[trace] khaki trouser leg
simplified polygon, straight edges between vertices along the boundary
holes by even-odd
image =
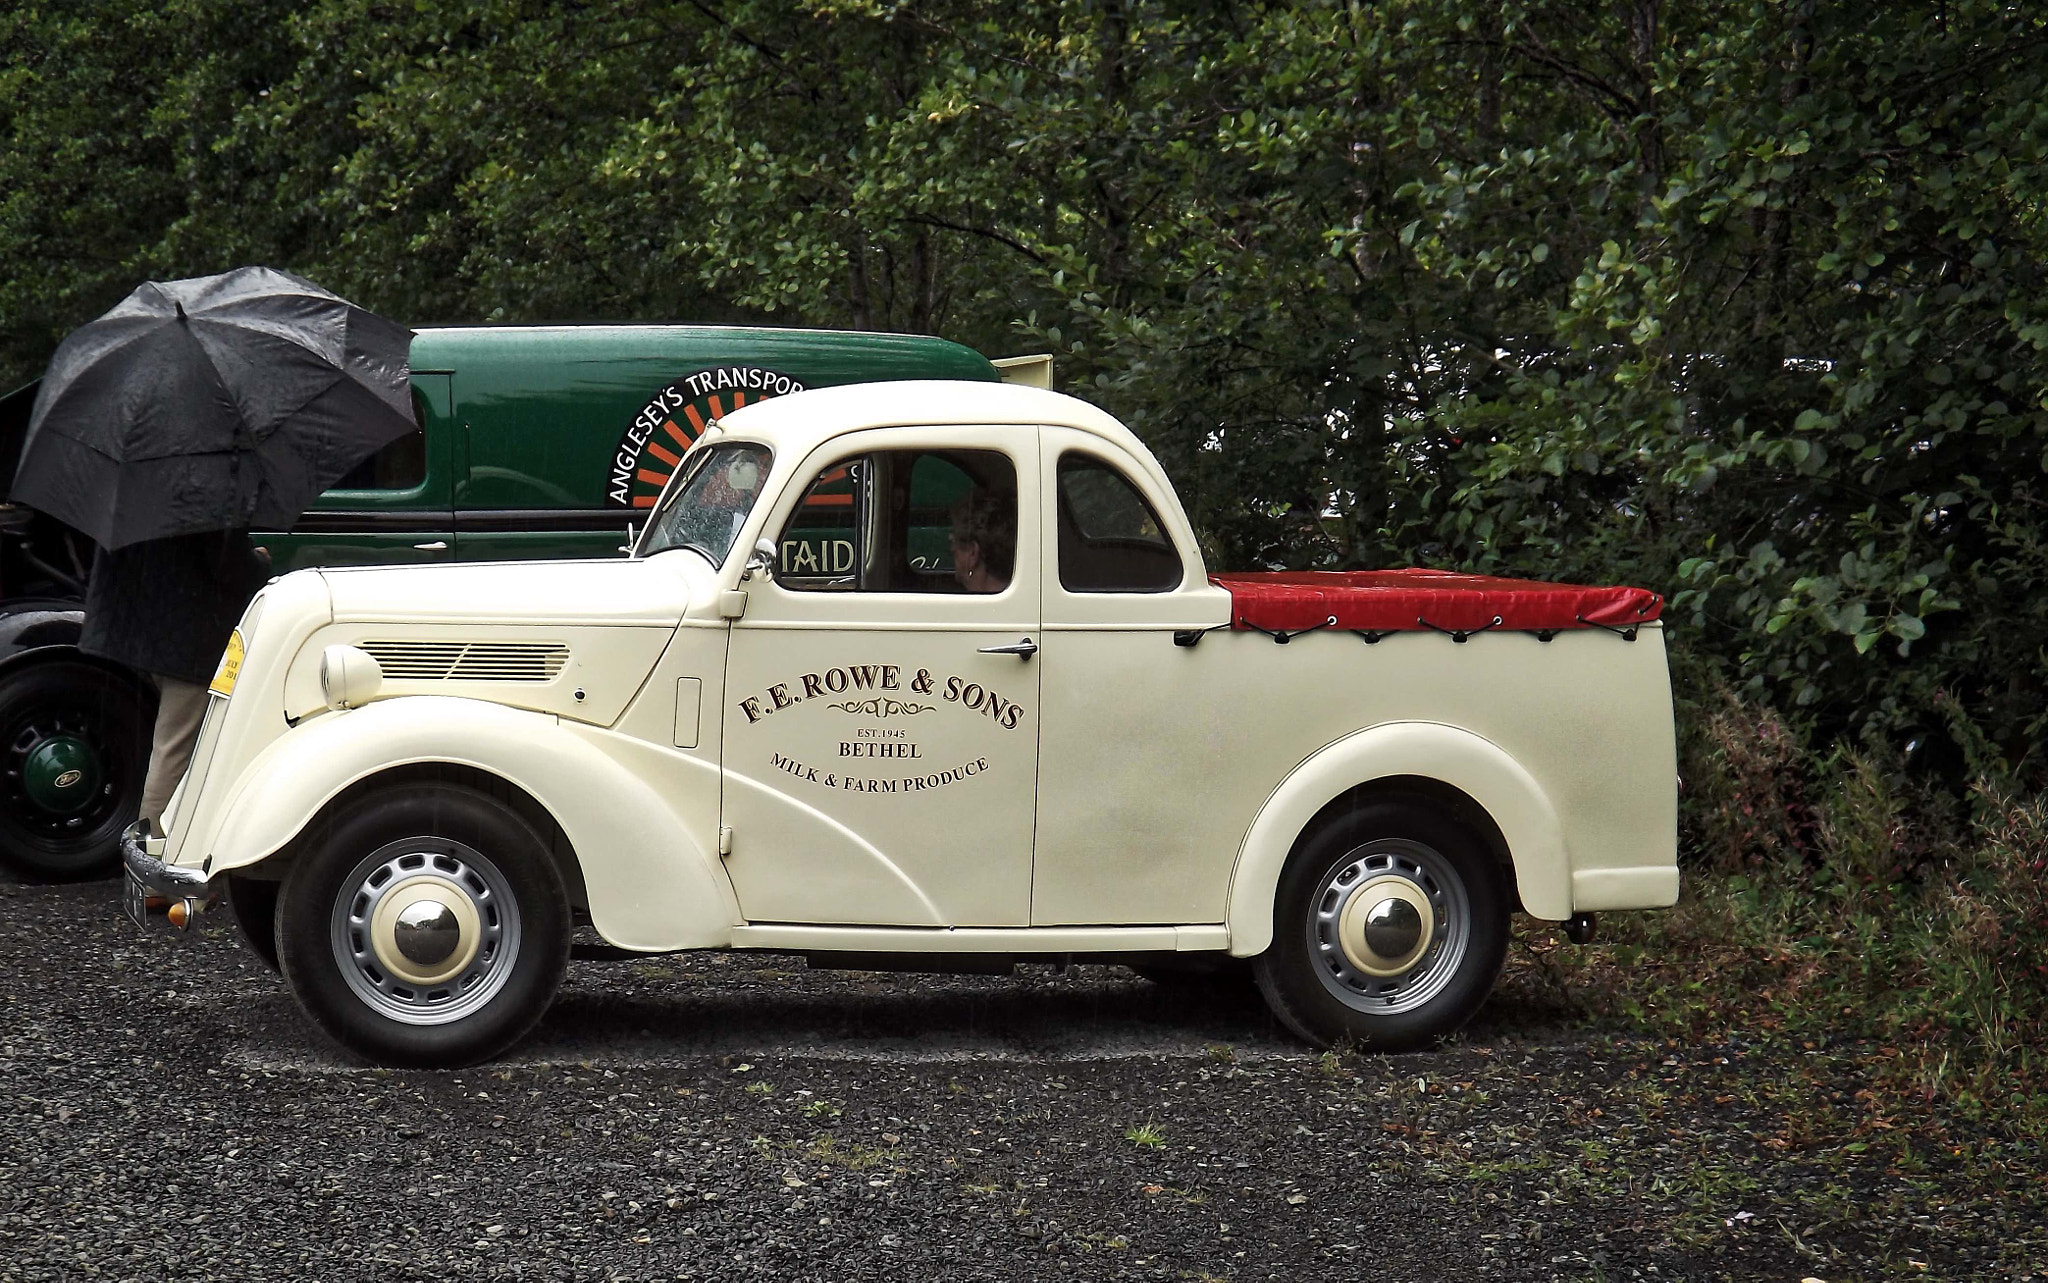
[[[150,821],[153,831],[162,832],[162,813],[187,770],[209,697],[207,685],[159,676],[160,700],[142,798],[141,817]]]

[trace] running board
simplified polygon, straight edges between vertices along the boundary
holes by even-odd
[[[1122,927],[1073,926],[1012,928],[948,928],[751,924],[732,929],[731,948],[795,953],[905,954],[912,953],[971,954],[1034,954],[1156,953],[1223,950],[1229,947],[1229,930],[1221,925]]]

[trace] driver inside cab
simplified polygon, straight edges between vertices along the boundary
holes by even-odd
[[[950,539],[954,576],[963,591],[974,593],[998,593],[1007,587],[1014,568],[1015,527],[1011,508],[977,486],[952,507]]]

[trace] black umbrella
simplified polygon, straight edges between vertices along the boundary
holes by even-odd
[[[407,367],[411,332],[293,275],[265,267],[248,267],[213,276],[142,285],[107,314],[66,336],[44,376],[30,419],[11,498],[70,524],[109,550],[146,540],[220,529],[291,527],[317,495],[365,457],[414,428]]]

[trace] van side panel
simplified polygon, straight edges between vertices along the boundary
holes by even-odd
[[[930,337],[839,332],[669,326],[582,326],[421,331],[413,345],[414,365],[454,370],[457,476],[454,498],[457,560],[616,555],[628,524],[640,518],[705,424],[745,405],[805,388],[906,379],[998,380],[998,371],[986,358],[960,345]]]
[[[359,565],[428,564],[453,558],[452,510],[454,425],[450,374],[415,369],[411,378],[417,433],[390,444],[351,471],[344,483],[318,496],[309,510],[289,531],[256,531],[255,540],[269,551],[276,574],[316,567]]]
[[[724,327],[596,326],[454,327],[418,331],[410,355],[420,436],[394,444],[358,468],[347,486],[328,490],[291,532],[258,532],[279,572],[322,566],[617,556],[635,522],[704,423],[758,399],[803,388],[862,382],[934,378],[997,381],[997,368],[973,350],[933,337]]]

